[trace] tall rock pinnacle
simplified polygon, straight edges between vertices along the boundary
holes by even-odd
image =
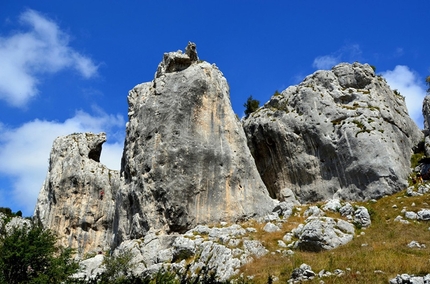
[[[195,44],[189,43],[185,55],[182,51],[166,53],[155,74],[155,79],[151,82],[138,85],[129,93],[129,121],[127,125],[125,147],[122,160],[121,174],[125,183],[121,192],[117,197],[117,240],[141,237],[149,230],[168,232],[183,232],[196,224],[223,221],[232,221],[266,213],[273,207],[273,201],[259,175],[247,145],[246,138],[240,123],[231,106],[227,81],[217,67],[206,62],[198,61]]]
[[[107,140],[105,134],[79,133],[57,138],[54,142],[50,156],[48,173],[39,195],[34,215],[45,226],[56,232],[62,246],[75,248],[78,254],[82,255],[88,252],[95,252],[108,250],[111,245],[112,227],[115,208],[114,196],[120,185],[118,171],[110,170],[99,162],[103,143]]]

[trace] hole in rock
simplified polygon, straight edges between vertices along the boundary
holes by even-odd
[[[102,144],[98,144],[95,148],[91,149],[88,155],[88,159],[89,158],[97,162],[100,162],[100,158],[102,149]]]

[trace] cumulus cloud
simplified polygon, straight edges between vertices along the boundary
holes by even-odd
[[[39,13],[33,10],[28,10],[20,15],[20,24],[26,28],[25,31],[16,32],[9,36],[5,37],[0,37],[0,60],[1,64],[0,73],[0,99],[4,100],[12,106],[21,107],[25,105],[28,101],[38,93],[37,87],[39,83],[37,76],[43,74],[55,73],[65,69],[74,69],[85,78],[89,78],[97,74],[97,67],[91,59],[79,53],[69,46],[69,36],[61,30],[55,22],[43,16]]]
[[[333,67],[335,65],[340,62],[340,61],[339,57],[336,57],[332,55],[326,55],[324,56],[320,56],[314,59],[312,66],[317,69],[329,69]]]
[[[426,94],[426,90],[424,84],[417,73],[411,70],[406,66],[401,65],[397,65],[393,70],[389,70],[381,73],[383,77],[384,77],[391,88],[399,91],[405,98],[406,103],[410,117],[415,121],[417,125],[421,128],[423,127],[422,106],[423,100]]]
[[[328,55],[319,56],[314,59],[312,66],[317,69],[331,69],[335,65],[343,61],[349,62],[360,61],[362,52],[358,44],[349,44],[343,46],[338,50]]]
[[[37,119],[26,123],[17,128],[11,129],[4,125],[0,125],[0,161],[7,161],[7,163],[0,163],[0,175],[9,178],[12,182],[12,187],[7,193],[5,189],[0,190],[0,201],[9,200],[15,204],[27,215],[31,215],[36,203],[37,197],[46,175],[48,167],[48,160],[53,141],[56,137],[76,132],[94,132],[92,133],[107,132],[108,141],[103,145],[103,149],[101,157],[101,163],[112,169],[119,169],[122,152],[122,141],[115,132],[120,131],[124,134],[124,119],[119,115],[108,115],[98,110],[96,115],[91,115],[85,112],[81,111],[76,112],[75,116],[62,122],[41,120]],[[118,137],[117,140],[112,141],[110,137]]]

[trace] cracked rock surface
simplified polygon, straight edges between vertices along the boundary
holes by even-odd
[[[300,202],[312,202],[334,198],[349,200],[368,200],[397,192],[407,187],[407,178],[410,171],[410,158],[413,150],[423,138],[423,134],[408,115],[404,99],[398,92],[390,89],[384,78],[376,75],[370,65],[340,63],[331,70],[318,71],[306,77],[303,82],[273,96],[266,104],[242,122],[248,139],[248,144],[255,159],[259,171],[272,197],[282,199],[282,192],[287,188],[292,190]]]
[[[170,233],[176,232],[183,233],[198,224],[205,224],[223,221],[229,222],[254,216],[262,216],[272,210],[274,203],[261,179],[252,156],[247,146],[246,137],[240,123],[232,109],[227,81],[217,67],[206,62],[193,60],[188,55],[181,52],[170,52],[165,55],[152,82],[137,85],[128,95],[129,107],[125,146],[122,161],[121,174],[124,178],[124,185],[118,197],[116,239],[118,245],[122,240],[143,237],[149,230]]]
[[[50,228],[56,232],[61,246],[75,248],[78,254],[93,253],[110,249],[111,236],[115,207],[114,196],[120,185],[119,171],[111,170],[99,162],[103,143],[107,140],[104,133],[99,134],[87,133],[76,133],[66,136],[59,137],[54,141],[50,156],[48,173],[39,195],[34,216],[40,220],[44,226]]]

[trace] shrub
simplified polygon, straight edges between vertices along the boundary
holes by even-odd
[[[105,257],[103,262],[105,266],[106,270],[102,275],[101,279],[103,283],[131,283],[126,281],[133,277],[131,272],[135,266],[132,262],[134,256],[131,250],[124,250],[120,251],[118,255],[114,256]]]
[[[247,117],[252,113],[256,111],[259,107],[260,102],[257,100],[253,99],[252,94],[249,98],[248,96],[247,102],[244,104],[245,110],[245,116]]]
[[[78,264],[71,259],[73,251],[72,249],[63,249],[56,246],[56,237],[52,231],[44,229],[41,224],[35,223],[30,226],[14,227],[7,235],[3,227],[0,236],[0,283],[60,283],[67,279],[70,275],[76,272],[78,268]]]

